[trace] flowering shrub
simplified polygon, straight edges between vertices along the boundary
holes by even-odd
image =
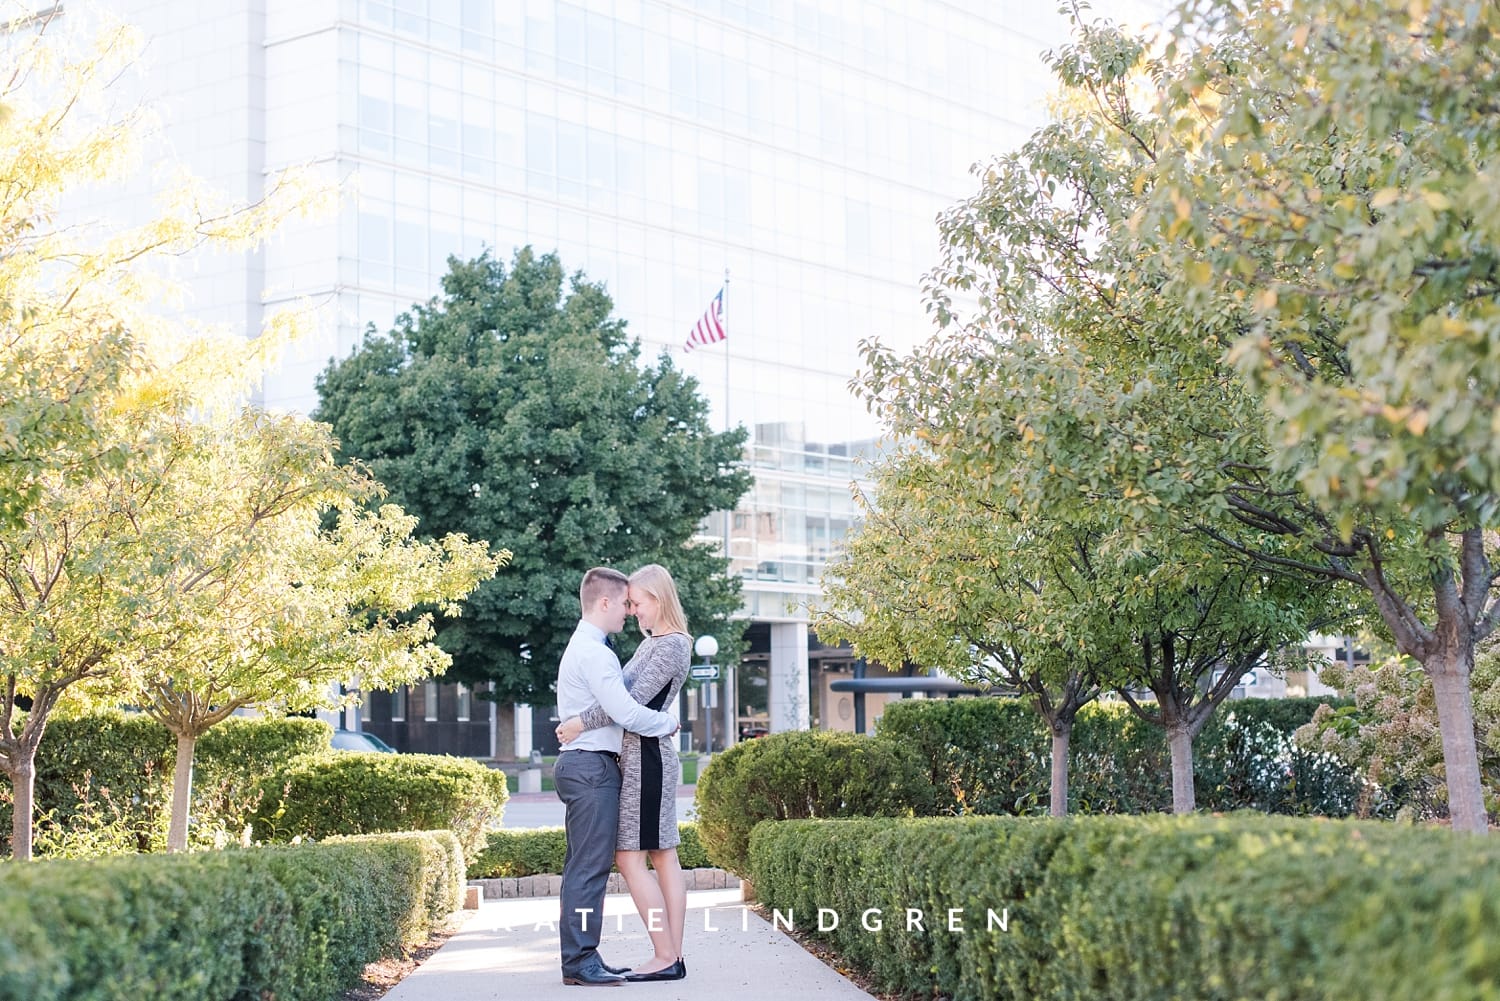
[[[1407,657],[1394,656],[1368,667],[1333,664],[1320,670],[1323,681],[1353,696],[1353,705],[1320,707],[1311,721],[1296,732],[1299,746],[1321,750],[1358,767],[1364,780],[1357,811],[1358,815],[1426,819],[1447,816],[1446,793],[1441,739],[1431,683],[1418,665]],[[1491,814],[1500,800],[1500,645],[1491,643],[1478,656],[1473,679],[1476,736],[1479,742],[1481,774]]]

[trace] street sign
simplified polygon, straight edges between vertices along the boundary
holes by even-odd
[[[690,667],[689,676],[690,680],[705,681],[717,681],[720,676],[719,668],[714,665],[701,665]]]

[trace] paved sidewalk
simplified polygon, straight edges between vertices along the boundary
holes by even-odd
[[[868,1001],[872,997],[842,977],[740,903],[739,890],[689,891],[684,947],[688,976],[682,981],[633,984],[608,989],[607,997],[655,1001],[728,1001],[735,998],[795,1001],[806,998],[828,1001]],[[526,1001],[580,1001],[597,995],[597,991],[562,985],[558,956],[558,901],[555,897],[484,902],[459,932],[419,968],[384,996],[384,1001],[497,1001],[520,998]],[[650,954],[645,930],[627,894],[606,897],[602,956],[614,966],[644,961]]]

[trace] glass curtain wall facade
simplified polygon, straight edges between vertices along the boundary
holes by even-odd
[[[807,605],[819,595],[819,572],[855,523],[851,487],[876,446],[877,427],[849,387],[864,337],[906,349],[931,334],[919,290],[939,251],[934,216],[975,188],[969,165],[1017,146],[1043,119],[1051,80],[1039,54],[1066,40],[1066,24],[1049,3],[985,0],[230,0],[212,5],[116,0],[108,6],[152,38],[142,96],[162,108],[171,150],[204,177],[240,196],[270,169],[308,162],[351,186],[335,218],[300,225],[259,252],[200,266],[189,309],[255,331],[265,313],[298,301],[321,309],[321,331],[265,383],[265,405],[308,412],[317,404],[312,380],[331,356],[349,353],[367,324],[386,330],[396,315],[437,292],[449,255],[474,256],[487,247],[506,260],[518,245],[559,252],[564,265],[603,282],[649,356],[665,350],[700,383],[719,425],[746,425],[755,486],[737,510],[710,518],[704,535],[727,542],[733,572],[744,579],[745,615],[769,630],[769,724],[775,730],[809,723]],[[687,353],[682,344],[727,275],[727,341]]]
[[[337,48],[337,156],[341,175],[357,177],[358,206],[341,217],[335,289],[297,287],[305,260],[272,269],[271,282],[298,294],[335,292],[340,318],[334,352],[348,352],[369,321],[384,329],[397,313],[434,292],[449,256],[532,244],[605,283],[649,355],[664,349],[699,380],[719,422],[748,426],[757,486],[740,511],[712,519],[705,532],[729,543],[735,571],[745,579],[746,613],[759,620],[800,620],[798,606],[817,596],[819,570],[854,521],[849,485],[873,442],[875,427],[848,389],[862,337],[907,347],[929,332],[919,294],[920,277],[937,259],[934,216],[968,189],[971,162],[1017,144],[1040,118],[1048,80],[1037,55],[1061,37],[1061,23],[1034,17],[1034,5],[985,2],[741,2],[405,0],[341,0],[334,43],[295,31],[267,33],[268,75],[317,66]],[[726,279],[727,342],[685,354],[685,335]],[[311,370],[302,368],[267,386],[268,404],[307,408]]]
[[[1032,5],[894,0],[871,2],[489,2],[485,0],[341,0],[337,33],[339,173],[358,178],[359,208],[340,219],[337,351],[352,348],[365,322],[380,326],[436,288],[449,256],[529,244],[604,282],[649,355],[664,349],[701,382],[719,424],[748,426],[755,487],[738,510],[711,518],[704,533],[727,541],[732,571],[744,580],[744,613],[765,628],[720,733],[761,720],[773,731],[817,723],[804,607],[819,596],[819,572],[855,522],[850,486],[873,447],[876,427],[849,389],[862,337],[908,347],[929,332],[919,292],[921,275],[937,258],[934,216],[970,188],[969,164],[1018,143],[1040,118],[1048,80],[1037,55],[1061,37],[1060,22],[1037,21]],[[727,342],[687,353],[684,338],[727,277]],[[309,373],[301,372],[266,389],[272,405],[305,407]],[[308,65],[293,49],[314,42],[268,33],[268,64]]]

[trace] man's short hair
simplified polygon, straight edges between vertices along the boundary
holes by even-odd
[[[585,572],[580,589],[580,601],[582,610],[586,615],[602,596],[613,596],[628,590],[629,581],[627,576],[619,571],[605,567],[596,567]]]

